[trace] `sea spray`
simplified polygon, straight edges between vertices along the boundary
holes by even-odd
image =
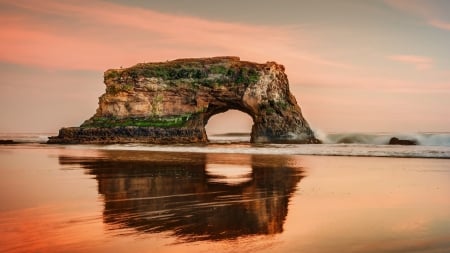
[[[316,136],[325,144],[362,144],[381,145],[385,145],[389,144],[390,139],[394,137],[403,140],[409,140],[417,142],[418,145],[427,146],[450,146],[450,133],[326,133],[319,130],[315,130]]]
[[[450,146],[450,133],[419,133],[421,134],[417,134],[414,136],[417,140],[420,145],[431,146]]]

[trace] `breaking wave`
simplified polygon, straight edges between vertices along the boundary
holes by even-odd
[[[385,145],[389,144],[390,139],[395,137],[401,140],[409,140],[417,143],[417,145],[428,146],[450,146],[450,133],[331,133],[327,134],[320,131],[315,131],[317,136],[323,143],[328,144],[364,144],[381,145]]]
[[[133,144],[97,145],[64,145],[65,148],[76,149],[121,150],[169,152],[208,153],[263,154],[282,155],[314,155],[337,156],[358,156],[381,157],[399,157],[422,158],[450,158],[450,133],[434,133],[400,134],[382,133],[378,134],[362,133],[334,133],[326,134],[316,131],[316,136],[325,144],[251,144],[249,135],[237,134],[210,136],[209,138],[211,142],[207,145],[167,145]],[[16,142],[25,144],[30,143],[44,143],[49,135],[37,134],[0,134],[0,137],[4,139],[11,139]],[[416,141],[418,145],[412,145],[408,146],[400,145],[386,145],[392,137],[396,137],[402,140],[411,140]]]
[[[0,133],[0,139],[5,140],[12,140],[17,143],[45,143],[48,141],[48,137],[50,136],[57,135],[53,133]]]

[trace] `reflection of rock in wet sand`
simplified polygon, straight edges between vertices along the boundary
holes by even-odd
[[[293,165],[287,156],[260,156],[212,154],[161,153],[119,152],[108,152],[103,159],[79,159],[60,156],[60,164],[79,164],[88,170],[98,181],[99,193],[104,196],[105,207],[104,212],[104,222],[112,229],[124,229],[133,228],[138,232],[170,232],[186,240],[211,240],[232,239],[241,236],[260,234],[272,234],[282,232],[284,220],[287,214],[289,199],[301,177],[301,170]]]

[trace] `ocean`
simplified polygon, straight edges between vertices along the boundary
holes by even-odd
[[[0,252],[261,252],[450,252],[450,133],[399,134],[395,133],[343,133],[319,134],[325,144],[307,145],[285,144],[250,144],[248,134],[230,134],[211,136],[209,145],[153,145],[131,144],[109,145],[43,145],[50,133],[33,134],[0,134],[0,139],[14,140],[18,144],[0,145]],[[414,141],[419,145],[409,146],[386,145],[393,136]]]
[[[218,153],[259,154],[302,155],[350,156],[398,157],[421,158],[450,158],[450,133],[334,133],[325,134],[318,132],[318,138],[324,143],[319,145],[313,144],[250,144],[250,134],[246,133],[236,133],[222,134],[209,136],[210,145],[156,145],[134,144],[102,145],[76,145],[71,147],[74,148],[112,150],[123,150],[173,152]],[[49,133],[16,133],[0,134],[0,139],[7,139],[12,140],[18,143],[28,144],[35,143],[44,143],[48,140],[48,136],[57,135]],[[417,145],[388,145],[389,140],[394,137],[404,140],[411,140],[417,143]]]

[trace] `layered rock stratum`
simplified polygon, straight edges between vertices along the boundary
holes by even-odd
[[[214,57],[206,58],[180,59],[166,62],[148,63],[141,63],[128,68],[114,69],[107,70],[104,74],[104,82],[107,90],[99,99],[99,105],[95,114],[78,127],[61,128],[58,136],[50,137],[49,143],[96,143],[100,144],[119,143],[151,143],[158,144],[181,143],[208,143],[205,127],[211,116],[233,109],[247,113],[253,120],[251,143],[319,143],[309,125],[302,115],[301,110],[294,97],[289,90],[289,83],[283,65],[272,62],[261,64],[243,61],[236,57]]]

